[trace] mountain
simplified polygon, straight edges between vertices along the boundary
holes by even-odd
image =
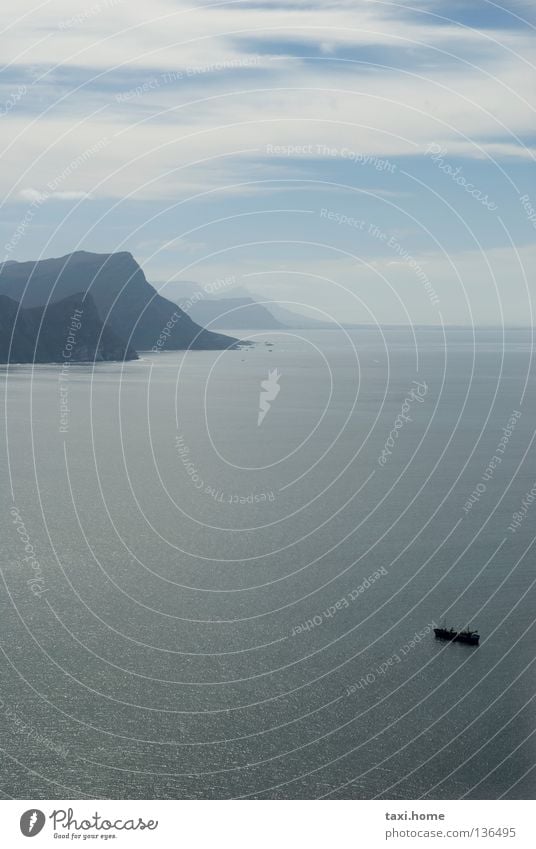
[[[135,350],[123,342],[110,328],[103,325],[91,296],[79,293],[46,306],[19,309],[19,304],[10,298],[0,294],[0,363],[61,363],[132,360],[138,358]]]
[[[308,317],[281,306],[277,300],[267,300],[261,296],[258,302],[244,287],[233,284],[231,297],[214,297],[213,294],[218,292],[217,281],[213,291],[208,292],[192,281],[171,281],[173,282],[156,284],[158,290],[166,293],[167,297],[189,312],[194,320],[202,324],[209,324],[214,321],[211,326],[220,329],[308,329],[315,330],[336,328],[337,324],[328,320],[324,321]],[[225,288],[225,278],[221,282],[221,289]]]
[[[333,322],[328,320],[324,321],[310,318],[280,305],[277,301],[269,303],[269,309],[277,320],[284,324],[288,329],[307,329],[314,330],[335,329],[339,326]]]
[[[237,346],[237,339],[204,330],[172,302],[160,296],[148,282],[141,268],[130,253],[97,254],[81,251],[60,258],[26,262],[6,262],[0,269],[0,294],[20,303],[24,309],[44,305],[49,300],[56,302],[80,293],[90,293],[101,319],[109,329],[136,349],[174,350],[193,349],[219,350]]]
[[[13,329],[16,319],[19,306],[15,301],[0,294],[0,363],[15,362],[31,362],[30,352],[32,347],[32,342],[28,327],[25,322],[21,321],[13,335]]]
[[[203,325],[208,325],[212,328],[223,329],[264,329],[271,330],[284,329],[284,325],[279,322],[265,306],[256,302],[250,298],[205,299],[192,302],[189,313],[195,321]]]
[[[204,297],[206,295],[199,283],[192,281],[186,281],[186,280],[159,281],[153,281],[152,284],[159,294],[171,301],[180,305],[181,301],[187,301],[193,294],[203,292]]]

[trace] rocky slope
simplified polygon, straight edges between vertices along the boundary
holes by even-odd
[[[0,294],[20,302],[24,308],[42,306],[49,300],[56,302],[80,293],[90,293],[103,324],[136,350],[174,350],[191,349],[218,350],[236,346],[237,339],[204,330],[175,304],[160,296],[148,282],[141,268],[130,253],[97,254],[80,251],[61,258],[26,262],[7,262],[0,269]]]
[[[21,309],[17,303],[4,295],[0,295],[0,363],[50,363],[116,361],[137,359],[136,351],[119,338],[113,330],[103,325],[92,297],[79,293],[48,305]]]

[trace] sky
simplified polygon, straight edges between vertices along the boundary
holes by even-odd
[[[131,252],[164,295],[181,280],[209,287],[221,280],[220,293],[231,296],[234,287],[324,320],[416,324],[525,324],[534,323],[536,238],[535,10],[533,0],[510,0],[505,5],[481,0],[420,0],[416,4],[370,0],[233,0],[229,2],[93,0],[2,0],[0,98],[0,261],[62,256],[75,250]]]

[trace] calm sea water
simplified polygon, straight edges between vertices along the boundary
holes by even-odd
[[[536,398],[530,332],[498,330],[371,330],[249,334],[258,344],[250,351],[150,354],[137,363],[72,367],[66,379],[56,366],[2,368],[1,536],[2,540],[0,727],[3,741],[0,788],[4,798],[498,798],[533,798],[536,782],[534,733],[534,526],[536,515],[534,449]],[[478,648],[435,641],[431,628],[442,622],[479,627],[482,642]],[[260,393],[269,400],[265,419],[258,425]]]

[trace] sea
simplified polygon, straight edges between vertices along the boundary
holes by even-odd
[[[350,330],[240,331],[252,345],[225,351],[142,353],[139,362],[1,367],[0,514],[0,795],[6,799],[534,799],[536,787],[535,665],[536,384],[530,328],[363,327]],[[441,625],[479,630],[479,646],[437,640],[432,629]]]

